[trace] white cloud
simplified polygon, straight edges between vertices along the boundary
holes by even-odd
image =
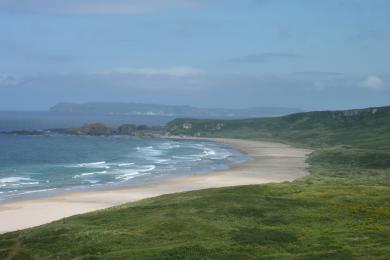
[[[192,6],[195,0],[0,0],[0,11],[31,13],[46,14],[75,14],[98,15],[136,15],[161,11],[172,8]]]
[[[322,90],[324,89],[329,85],[328,82],[326,82],[322,80],[318,80],[314,81],[314,85],[313,83],[315,89],[318,90]]]
[[[16,76],[10,75],[0,74],[0,86],[8,86],[17,85],[23,82],[23,78]]]
[[[368,77],[364,80],[360,82],[360,86],[367,89],[377,90],[384,89],[385,87],[385,83],[383,79],[381,77],[373,75]]]
[[[202,70],[190,67],[174,67],[170,68],[117,68],[101,71],[96,74],[103,75],[132,75],[150,77],[156,76],[179,77],[188,77],[197,76],[203,74]]]

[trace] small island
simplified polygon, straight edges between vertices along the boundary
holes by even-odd
[[[77,128],[61,128],[41,130],[20,130],[14,131],[0,132],[0,134],[7,135],[49,135],[54,134],[73,135],[84,136],[82,135],[97,136],[101,136],[124,135],[130,136],[149,137],[155,137],[164,135],[165,128],[161,127],[150,127],[146,125],[124,124],[116,128],[110,127],[103,123],[87,123],[82,126]]]

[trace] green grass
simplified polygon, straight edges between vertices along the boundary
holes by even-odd
[[[380,144],[375,141],[360,140],[365,145],[353,145],[353,137],[349,137],[347,145],[341,142],[334,146],[328,143],[311,154],[309,159],[311,175],[290,183],[259,185],[214,189],[167,195],[88,214],[72,217],[46,225],[22,231],[0,235],[0,259],[11,256],[15,259],[274,259],[388,259],[390,254],[390,168],[389,139],[383,138],[387,134],[377,135],[375,140],[381,140]],[[329,137],[335,135],[329,135],[327,140],[336,140]],[[318,145],[314,138],[311,143]],[[288,141],[290,137],[282,140]]]
[[[327,111],[319,112],[299,113],[281,117],[238,120],[212,120],[178,119],[174,120],[168,124],[167,131],[174,135],[184,135],[237,138],[281,141],[301,146],[318,147],[341,145],[341,144],[364,149],[382,149],[390,151],[390,107],[368,108],[367,109],[343,111]]]
[[[15,259],[189,259],[335,259],[350,259],[354,258],[369,259],[387,259],[390,254],[390,169],[386,167],[355,166],[353,156],[348,152],[341,160],[339,154],[344,154],[343,147],[316,151],[310,158],[312,175],[291,183],[274,184],[215,189],[168,195],[93,213],[73,217],[44,226],[0,236],[0,258],[9,254],[18,240],[22,245],[17,252]],[[363,151],[358,150],[359,157]]]

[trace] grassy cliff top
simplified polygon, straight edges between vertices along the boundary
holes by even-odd
[[[337,145],[348,145],[360,148],[370,148],[390,150],[390,107],[379,107],[373,108],[338,111],[328,111],[299,113],[281,117],[248,119],[240,120],[206,120],[184,119],[177,119],[169,123],[167,128],[170,133],[176,135],[211,136],[251,139],[266,139],[282,141],[314,147],[319,147]]]

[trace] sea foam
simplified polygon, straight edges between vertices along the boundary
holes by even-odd
[[[0,179],[0,183],[15,183],[23,181],[30,181],[33,179],[26,177],[5,177],[7,178],[2,178]]]

